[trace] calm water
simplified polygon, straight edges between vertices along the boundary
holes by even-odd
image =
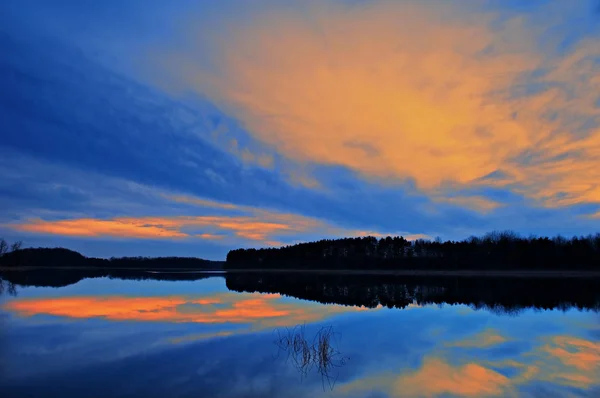
[[[393,280],[385,282],[369,278],[264,276],[212,276],[197,280],[124,280],[106,277],[45,283],[56,287],[44,287],[40,277],[19,275],[17,286],[5,282],[0,299],[0,395],[7,397],[378,397],[524,396],[539,397],[600,397],[600,319],[596,283],[579,281],[564,287],[559,282],[498,280],[480,283],[476,280],[418,281]]]

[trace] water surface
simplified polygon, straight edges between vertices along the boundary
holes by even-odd
[[[540,281],[501,279],[485,282],[470,278],[436,280],[432,279],[265,275],[189,276],[189,280],[163,274],[163,279],[82,278],[73,274],[68,279],[50,280],[43,276],[20,274],[4,282],[0,299],[1,345],[0,383],[2,396],[71,397],[439,397],[465,396],[600,397],[600,323],[597,281]],[[318,356],[319,338],[328,338],[325,358]],[[287,338],[305,341],[305,351],[286,344]]]

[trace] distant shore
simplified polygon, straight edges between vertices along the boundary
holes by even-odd
[[[23,267],[0,267],[0,271],[23,271],[60,270],[97,271],[101,270],[120,271],[136,271],[154,273],[210,273],[215,274],[238,273],[294,273],[317,274],[360,275],[403,276],[437,276],[460,277],[495,277],[528,278],[600,278],[600,271],[566,271],[554,270],[550,271],[534,270],[502,270],[498,271],[488,270],[451,270],[447,271],[433,270],[323,270],[301,269],[203,269],[181,268],[148,268],[144,269],[119,267],[79,267],[75,266],[55,267],[25,266]]]

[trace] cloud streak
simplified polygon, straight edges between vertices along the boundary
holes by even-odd
[[[7,225],[14,230],[29,233],[89,238],[109,237],[113,238],[162,239],[200,239],[230,243],[232,237],[262,245],[279,246],[285,243],[300,242],[302,236],[316,238],[351,236],[370,236],[381,237],[398,234],[394,233],[369,232],[344,228],[320,219],[300,215],[269,210],[261,208],[178,195],[162,195],[176,202],[202,208],[202,212],[215,209],[226,213],[194,216],[132,217],[120,217],[104,219],[94,218],[61,219],[55,220],[33,219]],[[407,239],[429,238],[426,234],[405,234]]]
[[[273,236],[289,235],[316,230],[321,223],[305,217],[285,214],[279,214],[271,216],[266,212],[262,212],[267,218],[260,218],[253,216],[184,216],[162,217],[125,217],[110,219],[95,219],[87,218],[64,220],[48,220],[37,219],[18,224],[12,224],[11,227],[18,231],[44,234],[83,237],[104,237],[154,239],[192,238],[209,239],[222,239],[223,233],[240,238],[267,243],[274,243],[268,240]],[[219,233],[209,232],[205,231],[218,231]]]

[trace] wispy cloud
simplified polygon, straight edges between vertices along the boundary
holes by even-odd
[[[40,219],[29,220],[23,223],[9,225],[16,230],[20,231],[56,235],[83,237],[121,237],[154,239],[167,238],[181,238],[190,236],[180,230],[190,220],[174,218],[128,218],[102,219],[93,219],[87,218],[64,220],[47,221]]]
[[[477,211],[481,213],[488,213],[502,206],[502,204],[482,196],[474,195],[476,196],[460,196],[438,197],[435,200],[439,202],[446,203],[454,204],[459,206]]]
[[[222,239],[224,234],[263,243],[270,241],[272,235],[290,235],[295,233],[310,232],[316,230],[317,222],[300,216],[284,215],[280,214],[270,218],[268,212],[262,212],[266,217],[260,218],[253,216],[203,216],[143,217],[136,218],[128,217],[109,219],[91,219],[87,218],[64,220],[29,220],[23,223],[10,225],[13,229],[24,232],[81,237],[106,237],[152,239],[194,238],[207,239]],[[203,231],[217,231],[217,233]]]
[[[554,33],[567,16],[576,17],[585,7],[567,7],[563,2],[542,6],[528,15],[471,4],[468,10],[460,3],[375,1],[349,6],[343,2],[311,3],[307,6],[259,8],[245,23],[221,21],[228,34],[207,36],[215,38],[210,55],[215,70],[195,61],[201,34],[193,30],[185,32],[191,44],[186,53],[170,52],[168,70],[184,87],[206,93],[249,128],[252,135],[294,161],[346,166],[369,178],[413,179],[421,190],[432,192],[447,180],[463,186],[496,185],[512,190],[549,206],[561,206],[600,201],[600,127],[600,77],[600,44],[592,37],[577,37],[564,45],[564,36]],[[474,204],[486,212],[492,204],[480,200]],[[499,181],[482,178],[492,174],[505,176]]]
[[[262,245],[275,246],[296,241],[302,236],[317,238],[348,236],[385,236],[381,233],[361,231],[340,227],[320,219],[254,207],[185,196],[163,195],[175,202],[194,205],[204,209],[216,209],[230,214],[190,216],[140,217],[121,217],[105,219],[85,218],[48,220],[32,219],[7,225],[12,229],[23,232],[88,238],[101,237],[151,239],[200,239],[230,242],[232,237]],[[414,239],[428,236],[420,234],[407,234],[407,238]]]

